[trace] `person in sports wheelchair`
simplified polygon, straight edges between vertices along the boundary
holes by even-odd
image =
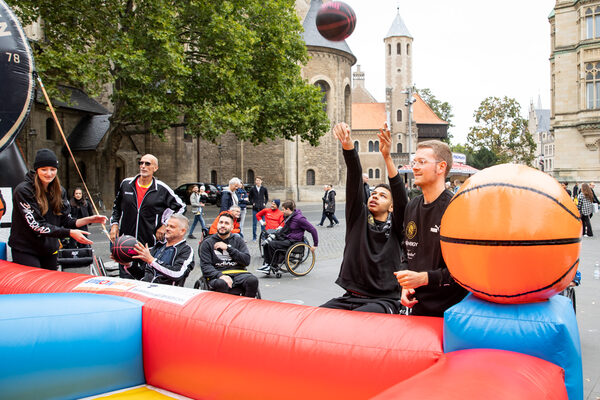
[[[314,253],[318,245],[318,234],[316,228],[303,216],[301,211],[297,210],[293,200],[285,200],[282,205],[284,217],[284,224],[283,228],[276,232],[269,235],[263,242],[263,251],[264,265],[256,269],[258,271],[268,275],[272,272],[279,278],[281,275],[281,269],[280,265],[285,262],[285,266],[289,272],[297,276],[305,275],[311,270],[314,265]],[[313,245],[311,246],[304,236],[305,231],[309,231],[312,235]]]
[[[243,239],[238,235],[231,235],[235,219],[232,214],[225,212],[218,217],[217,233],[206,238],[199,246],[200,264],[203,275],[196,283],[194,287],[226,293],[241,295],[248,297],[258,297],[258,279],[246,269],[251,260],[250,253]]]

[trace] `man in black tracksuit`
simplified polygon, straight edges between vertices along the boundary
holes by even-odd
[[[231,235],[235,218],[229,213],[225,212],[219,216],[217,227],[217,233],[210,236],[201,242],[199,249],[201,267],[203,275],[211,289],[223,293],[234,293],[241,288],[241,295],[249,297],[256,297],[258,290],[258,278],[246,270],[251,260],[250,253],[243,239],[238,235]]]
[[[153,176],[158,168],[158,160],[153,155],[147,154],[140,159],[140,174],[134,177],[123,179],[113,205],[113,210],[110,222],[111,226],[110,238],[113,243],[117,236],[125,234],[135,237],[138,241],[151,247],[155,245],[156,241],[163,241],[166,228],[165,223],[173,213],[183,214],[185,210],[185,204],[173,191],[170,187]],[[120,265],[119,276],[123,278],[130,278],[141,279],[145,273],[142,269],[130,268],[128,272]]]
[[[389,177],[389,185],[380,184],[372,191],[366,204],[360,161],[350,135],[350,129],[346,123],[340,123],[334,127],[333,132],[341,143],[347,168],[346,197],[346,241],[343,260],[336,283],[347,291],[343,296],[331,300],[320,307],[360,311],[384,313],[398,313],[400,309],[400,287],[394,278],[394,272],[399,269],[401,258],[401,243],[404,211],[407,201],[404,185],[390,156],[391,140],[390,133],[386,126],[377,134],[381,143],[380,151],[385,161]]]
[[[406,207],[404,218],[405,232],[404,248],[407,264],[403,265],[404,270],[396,272],[397,281],[402,287],[402,304],[411,310],[412,315],[434,316],[441,317],[446,309],[459,302],[466,296],[467,291],[455,282],[451,276],[442,256],[440,242],[440,228],[442,216],[454,194],[445,188],[445,180],[452,166],[452,154],[450,148],[443,142],[432,140],[419,143],[414,159],[411,163],[416,184],[424,193],[412,199]]]
[[[186,278],[194,266],[194,254],[192,248],[186,243],[185,238],[186,233],[189,226],[189,221],[185,216],[178,214],[173,214],[166,223],[165,242],[159,242],[151,248],[138,242],[135,246],[138,255],[133,257],[136,259],[132,264],[137,265],[146,272],[141,281],[156,283],[178,286],[183,286]]]

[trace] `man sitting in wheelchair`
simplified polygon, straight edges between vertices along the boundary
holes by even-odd
[[[284,227],[277,232],[271,235],[263,242],[264,256],[264,264],[256,270],[269,275],[272,266],[278,265],[283,261],[284,252],[276,250],[284,250],[290,247],[293,243],[302,241],[306,230],[312,234],[313,244],[311,251],[315,251],[318,245],[318,234],[316,229],[303,215],[301,211],[296,209],[294,200],[285,200],[282,205],[284,218]]]
[[[258,279],[246,269],[251,260],[250,253],[243,239],[238,235],[231,235],[234,223],[234,215],[224,212],[219,217],[217,227],[217,233],[208,237],[201,243],[198,251],[200,255],[200,264],[203,274],[203,278],[207,280],[208,286],[211,290],[225,293],[238,294],[248,297],[256,297],[258,290]]]

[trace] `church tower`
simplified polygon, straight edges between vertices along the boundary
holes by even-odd
[[[407,101],[409,95],[405,92],[413,86],[412,69],[412,51],[413,39],[400,15],[399,10],[389,30],[384,39],[385,48],[386,110],[389,125],[392,136],[393,150],[398,153],[409,153],[416,148],[416,126],[412,126],[412,141],[411,149],[408,148],[408,121],[409,115]]]

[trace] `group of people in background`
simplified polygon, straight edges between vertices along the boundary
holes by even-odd
[[[461,300],[468,293],[453,280],[442,257],[439,241],[441,218],[460,182],[448,186],[446,179],[452,166],[452,153],[446,144],[436,141],[419,142],[411,165],[415,179],[413,189],[404,185],[390,155],[391,139],[386,126],[379,132],[380,150],[389,176],[389,184],[380,184],[371,189],[361,167],[348,124],[342,123],[334,126],[333,133],[341,144],[347,168],[346,203],[346,240],[342,262],[336,283],[345,290],[343,296],[329,300],[322,307],[385,313],[407,312],[416,315],[441,316],[446,309]],[[247,193],[240,179],[232,178],[222,192],[220,213],[209,227],[203,217],[203,209],[209,200],[204,186],[193,186],[190,195],[193,224],[184,215],[187,206],[170,187],[153,176],[158,169],[158,159],[149,153],[139,159],[139,175],[122,180],[114,202],[108,236],[113,244],[119,235],[132,235],[138,242],[133,262],[119,265],[119,277],[182,286],[194,265],[194,253],[185,238],[195,239],[194,230],[200,224],[203,238],[198,249],[202,271],[210,289],[225,292],[237,291],[253,298],[258,292],[258,281],[247,269],[250,263],[250,254],[243,236],[243,226],[247,208],[252,207],[252,241],[256,241],[261,230],[276,232],[275,236],[264,244],[264,264],[256,270],[267,273],[276,262],[275,253],[302,239],[306,231],[311,233],[313,241],[312,252],[318,247],[318,232],[291,200],[270,199],[261,177],[257,177]],[[91,202],[86,199],[81,188],[76,188],[70,201],[57,176],[59,161],[50,149],[42,149],[37,152],[32,169],[13,192],[13,221],[9,241],[14,263],[56,270],[59,239],[67,239],[70,246],[89,246],[87,224],[106,224],[107,218],[96,213]],[[575,184],[571,192],[563,182],[565,189],[576,203],[581,215],[584,236],[594,236],[590,221],[599,204],[592,183]],[[324,188],[322,217],[317,227],[329,220],[328,228],[340,224],[335,215],[336,192],[328,183]]]

